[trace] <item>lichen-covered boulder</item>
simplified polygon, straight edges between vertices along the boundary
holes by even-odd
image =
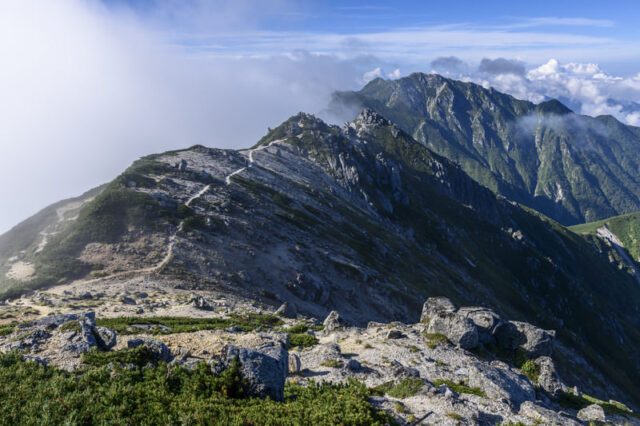
[[[431,334],[441,334],[447,337],[450,342],[464,349],[471,349],[477,347],[479,343],[478,333],[477,328],[474,323],[470,319],[456,313],[447,311],[441,311],[436,313],[431,314],[427,332]]]
[[[425,322],[427,321],[436,314],[442,312],[455,312],[456,309],[454,305],[448,298],[444,297],[430,297],[424,302],[422,311],[420,319],[420,322]]]
[[[223,348],[221,356],[222,360],[221,367],[227,368],[236,359],[240,364],[240,372],[245,381],[245,390],[249,396],[259,397],[263,398],[268,397],[276,401],[284,401],[284,387],[289,366],[288,353],[280,342],[274,342],[255,349],[238,347],[234,345],[228,345]]]

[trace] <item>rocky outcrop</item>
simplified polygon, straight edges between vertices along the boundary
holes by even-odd
[[[521,334],[521,342],[519,347],[526,351],[527,355],[533,358],[543,356],[551,356],[553,349],[553,345],[555,337],[555,331],[551,330],[544,330],[526,322],[512,321],[512,322]]]
[[[480,388],[488,398],[499,400],[506,399],[513,408],[518,409],[523,402],[528,401],[534,401],[536,396],[535,391],[532,385],[526,377],[513,371],[509,366],[501,362],[494,362],[490,364],[475,362],[469,368],[469,386]]]
[[[561,380],[556,370],[553,360],[550,357],[544,356],[536,359],[535,362],[539,370],[537,384],[543,390],[553,398],[558,398],[565,389],[566,387]]]
[[[194,295],[192,302],[193,307],[200,310],[210,311],[214,309],[213,306],[208,303],[205,298],[199,295]]]

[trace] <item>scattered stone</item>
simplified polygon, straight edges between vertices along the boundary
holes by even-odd
[[[387,333],[386,338],[389,339],[400,339],[404,337],[406,337],[400,330],[396,329],[390,329]]]
[[[127,296],[123,296],[120,301],[124,304],[129,305],[135,305],[137,304],[135,300],[132,298]]]
[[[96,339],[98,347],[104,350],[108,350],[112,348],[116,345],[117,341],[117,336],[116,332],[108,328],[104,327],[95,327],[94,332]]]
[[[87,291],[88,292],[81,293],[78,297],[78,298],[83,299],[92,299],[93,297],[92,293]]]
[[[233,345],[228,345],[223,348],[221,357],[222,359],[221,367],[226,368],[235,360],[240,361],[240,369],[242,377],[246,380],[245,391],[250,396],[263,398],[268,397],[276,401],[283,401],[284,397],[284,386],[288,369],[288,354],[280,342],[274,342],[255,349],[238,347]]]
[[[144,313],[144,309],[140,307],[141,308],[137,308],[136,310],[136,314],[138,314],[139,315]]]
[[[140,292],[135,295],[140,299],[144,299],[148,297],[148,293],[144,292]]]
[[[445,297],[430,297],[424,302],[422,311],[420,319],[420,322],[426,322],[437,313],[446,312],[455,312],[455,307],[449,299]]]
[[[343,326],[342,321],[337,311],[331,311],[326,318],[323,323],[324,327],[324,331],[329,332],[333,331]]]
[[[478,346],[479,341],[477,328],[473,322],[468,318],[453,312],[447,311],[440,311],[431,314],[428,329],[428,333],[435,334],[441,334],[447,337],[450,342],[464,349],[471,349]]]
[[[578,419],[587,422],[606,422],[606,418],[605,413],[603,407],[597,404],[592,404],[578,411],[577,415]]]
[[[288,363],[288,373],[294,375],[298,375],[301,371],[301,364],[300,357],[296,354],[289,354]]]
[[[275,311],[275,315],[282,316],[286,318],[295,318],[297,314],[297,310],[294,304],[287,301],[286,301]]]
[[[449,388],[446,384],[442,384],[436,388],[436,392],[442,394],[447,398],[452,399],[456,399],[459,397],[458,393]]]
[[[127,344],[128,348],[135,348],[140,346],[144,346],[149,349],[152,354],[155,361],[159,361],[170,362],[172,358],[171,352],[167,346],[163,343],[157,340],[149,338],[137,338],[128,341]]]
[[[207,302],[204,297],[199,295],[195,295],[192,301],[193,307],[197,309],[202,310],[210,311],[214,309],[214,307]]]

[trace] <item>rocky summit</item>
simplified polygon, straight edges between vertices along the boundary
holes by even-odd
[[[321,411],[335,416],[317,422],[440,424],[580,424],[585,422],[634,423],[640,398],[639,290],[634,255],[589,228],[577,234],[495,187],[470,173],[469,166],[421,139],[401,121],[393,123],[376,108],[364,108],[354,120],[338,127],[301,112],[270,131],[250,149],[224,150],[200,146],[143,157],[111,182],[79,197],[54,204],[0,237],[0,350],[7,381],[28,370],[37,383],[65,383],[71,396],[90,385],[100,402],[131,386],[144,395],[130,412],[159,405],[173,412],[153,421],[170,423],[180,404],[195,404],[234,424],[240,415],[263,424],[265,411],[286,423],[315,418],[310,401],[325,401]],[[56,393],[43,384],[34,398],[48,398]],[[575,219],[590,217],[582,209],[568,209]],[[190,398],[192,388],[207,390],[196,399]],[[74,395],[67,403],[84,414]],[[437,103],[427,111],[444,115]],[[278,417],[286,407],[292,417]],[[8,402],[16,395],[0,393]]]

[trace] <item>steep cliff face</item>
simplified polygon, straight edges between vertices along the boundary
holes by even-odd
[[[570,225],[640,210],[640,129],[622,124],[610,116],[590,117],[575,114],[555,99],[536,105],[475,84],[451,80],[434,74],[416,73],[398,80],[375,79],[358,92],[339,92],[334,95],[334,108],[344,104],[372,108],[387,117],[425,146],[459,164],[472,178],[496,192],[535,209],[563,224]]]
[[[446,295],[460,305],[484,305],[510,318],[526,320],[555,331],[570,355],[556,361],[568,381],[579,383],[596,395],[617,395],[624,400],[638,395],[638,308],[640,287],[628,271],[620,270],[582,238],[551,221],[495,195],[466,175],[461,167],[427,149],[373,110],[366,110],[341,129],[301,112],[270,132],[251,149],[236,151],[200,147],[150,156],[138,161],[79,210],[77,217],[43,244],[39,236],[23,249],[2,259],[7,271],[17,260],[34,268],[26,279],[18,280],[6,274],[1,277],[4,297],[30,289],[78,280],[92,285],[144,277],[184,289],[209,289],[275,305],[288,300],[299,312],[319,317],[336,308],[346,320],[359,324],[372,320],[416,321],[425,296]]]

